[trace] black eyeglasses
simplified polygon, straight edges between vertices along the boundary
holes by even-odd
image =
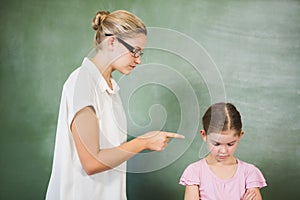
[[[143,55],[143,53],[140,47],[134,47],[129,44],[120,38],[116,36],[114,37],[121,43],[132,53],[133,57],[137,58]],[[113,34],[105,34],[105,36],[113,36]]]

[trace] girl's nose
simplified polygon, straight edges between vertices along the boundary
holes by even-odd
[[[227,147],[225,145],[221,145],[219,151],[222,153],[226,153],[227,151]]]

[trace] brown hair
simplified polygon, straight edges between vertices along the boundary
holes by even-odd
[[[147,31],[145,26],[144,24],[138,17],[131,13],[127,11],[123,10],[118,10],[111,13],[107,11],[98,11],[92,21],[92,28],[96,31],[94,39],[94,42],[96,46],[102,42],[106,34],[116,35],[117,36],[121,38],[132,37],[136,35],[137,34],[143,34],[147,35]]]
[[[236,132],[239,136],[242,130],[242,124],[241,117],[239,112],[233,104],[229,103],[225,103],[221,102],[222,103],[217,103],[210,106],[203,116],[202,119],[203,128],[208,136],[211,132],[218,133],[222,132],[221,131],[233,130],[237,131]]]

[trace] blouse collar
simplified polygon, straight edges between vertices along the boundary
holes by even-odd
[[[112,85],[112,89],[109,87],[106,81],[102,75],[99,70],[96,66],[91,60],[86,57],[83,61],[82,66],[83,67],[87,68],[88,71],[93,80],[97,82],[97,86],[98,85],[101,92],[105,92],[106,91],[110,94],[114,94],[118,92],[120,88],[119,87],[115,80],[112,77],[111,79]]]

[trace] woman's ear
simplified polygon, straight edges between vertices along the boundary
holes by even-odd
[[[109,50],[113,50],[115,45],[115,39],[116,41],[115,37],[111,36],[112,37],[107,38],[106,42],[105,40],[106,45]]]
[[[206,142],[206,135],[207,137],[205,130],[201,129],[200,132],[200,134],[203,140]]]

